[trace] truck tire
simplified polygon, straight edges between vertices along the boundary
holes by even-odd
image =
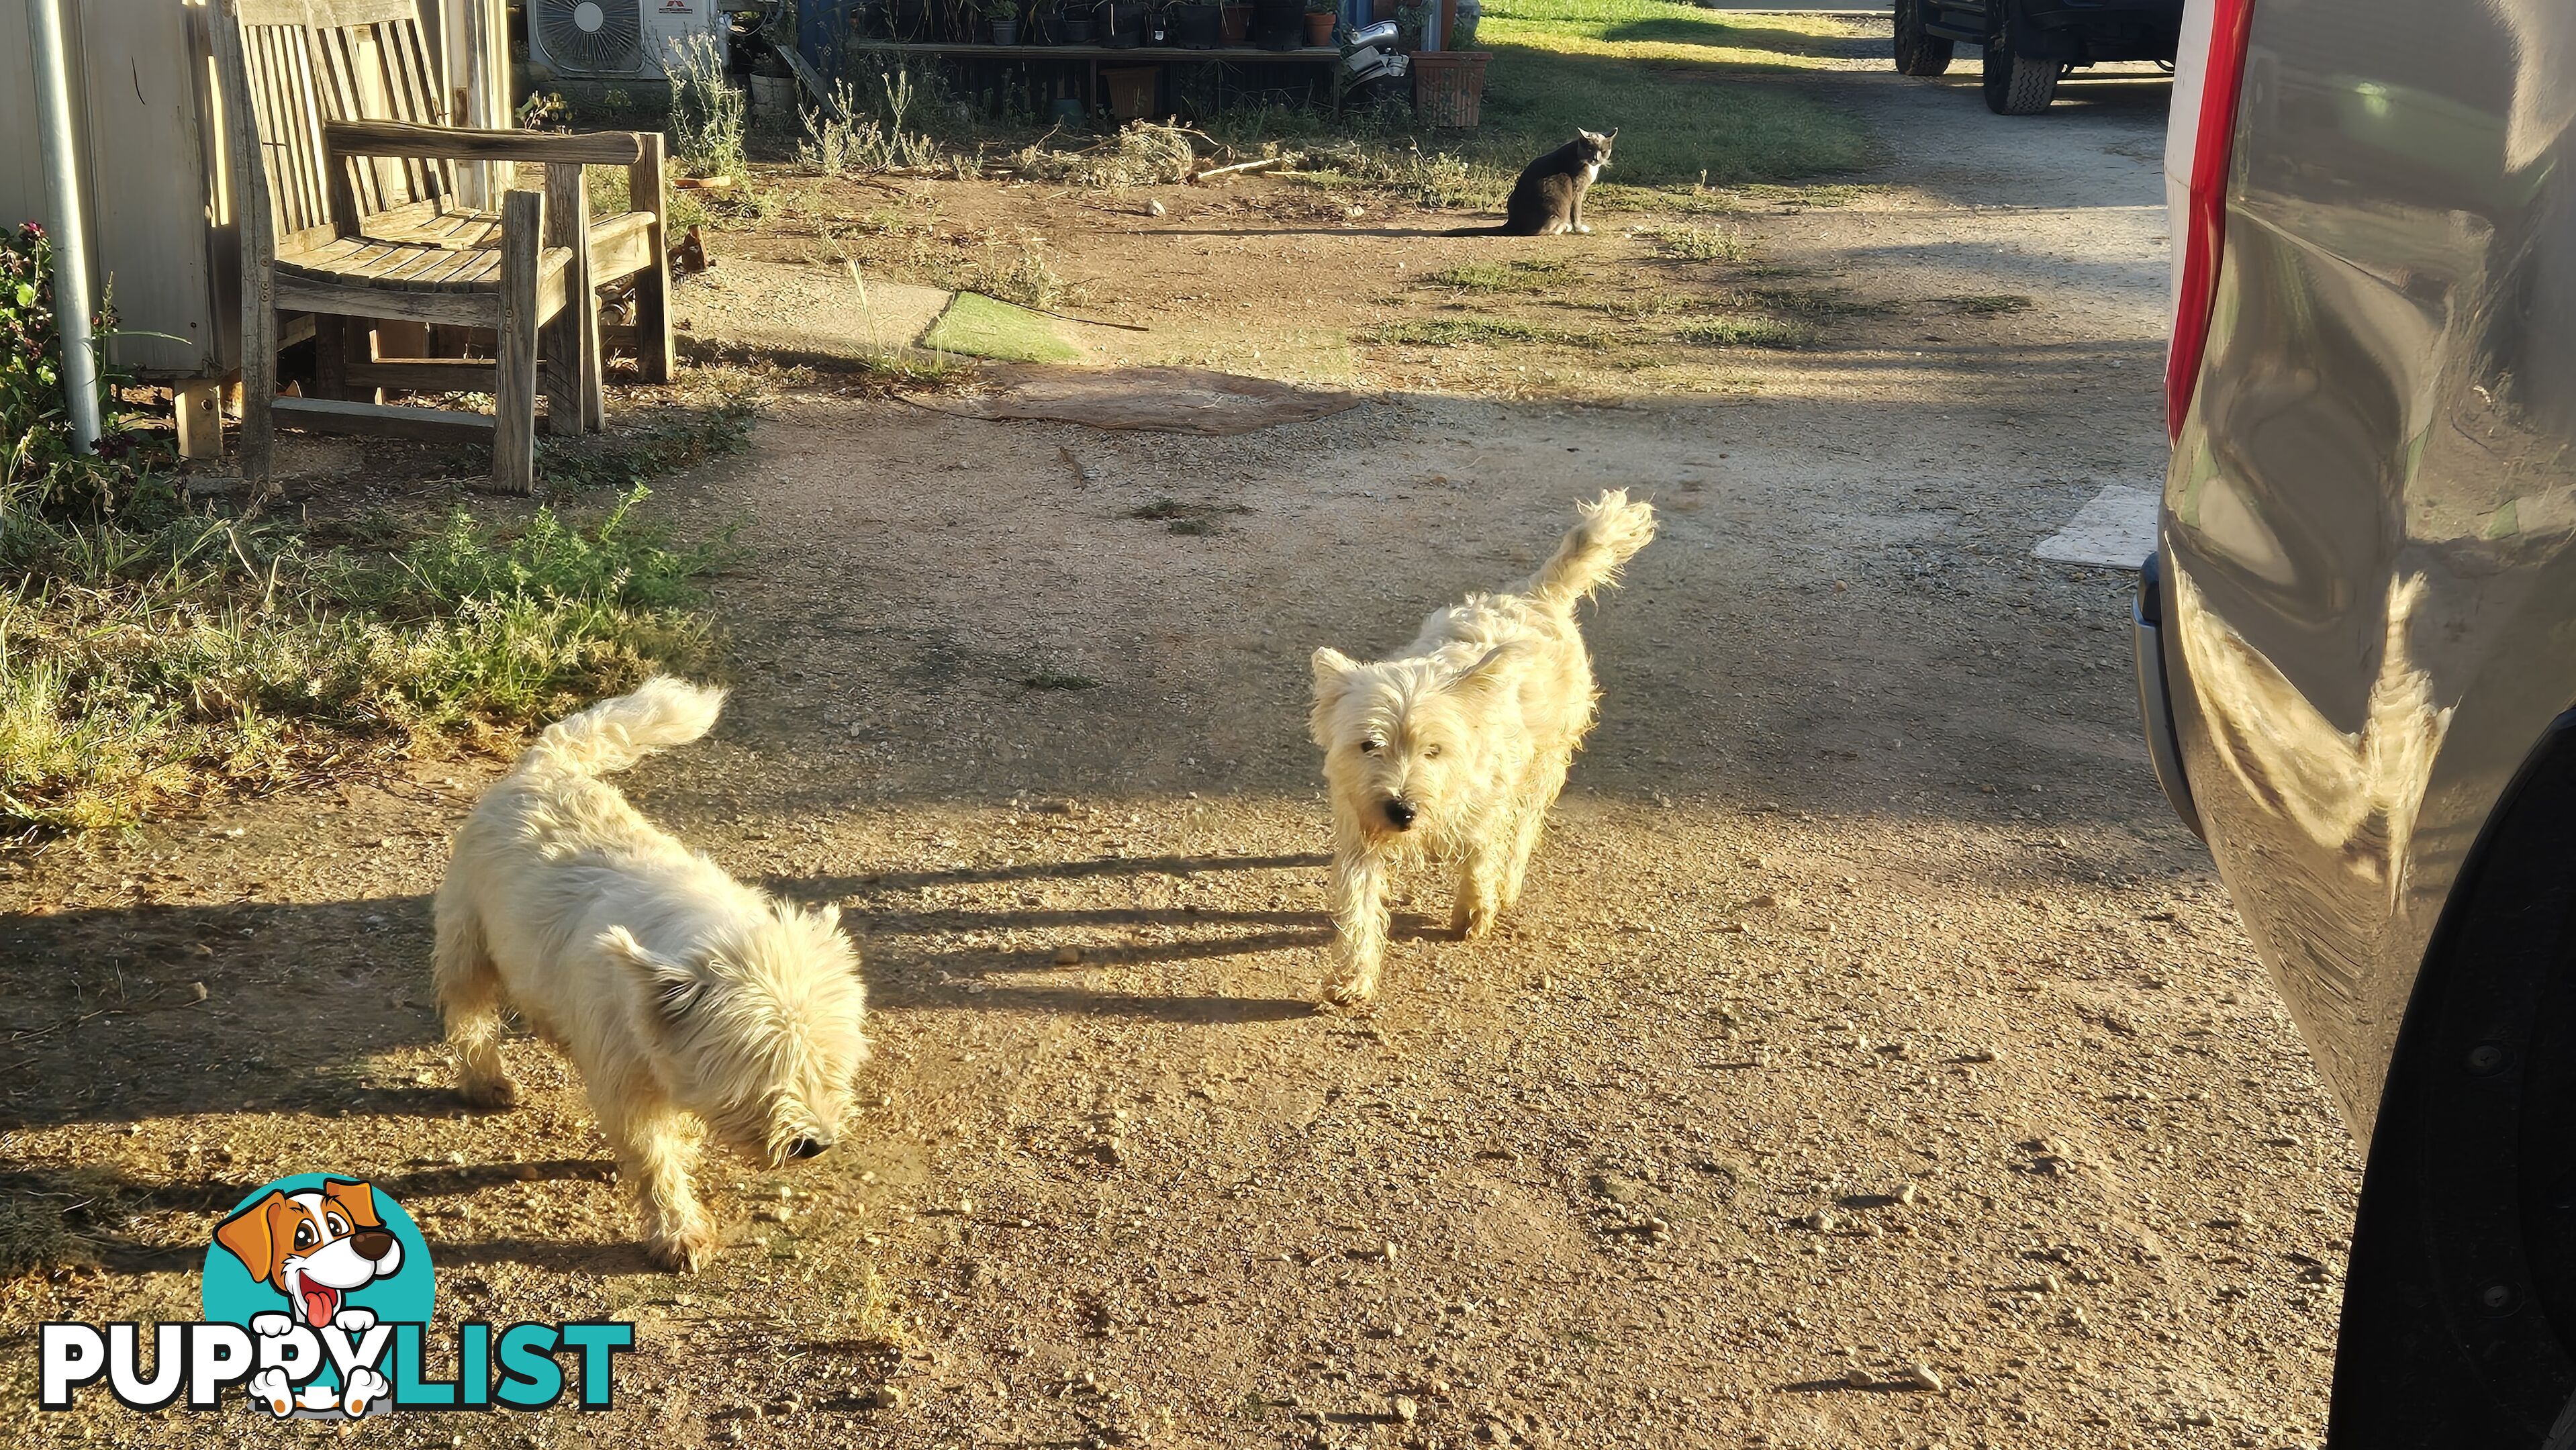
[[[2008,38],[2012,28],[2011,5],[1998,3],[1993,9],[1982,61],[1982,90],[1989,109],[1998,115],[2030,115],[2044,112],[2050,105],[2064,68],[2054,59],[2021,56],[2011,48]]]
[[[1897,71],[1908,76],[1929,77],[1943,75],[1954,60],[1955,42],[1926,34],[1926,10],[1930,0],[1894,0],[1894,60]]]

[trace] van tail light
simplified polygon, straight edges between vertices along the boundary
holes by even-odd
[[[2195,38],[2195,20],[2207,15],[2206,63],[2187,74],[2198,81],[2196,107],[2186,114],[2181,108],[2191,99],[2177,86],[2175,118],[2169,128],[2167,169],[2169,181],[2182,184],[2173,209],[2174,243],[2179,250],[2173,323],[2166,378],[2169,437],[2178,439],[2194,395],[2205,348],[2224,241],[2226,196],[2239,98],[2246,60],[2253,0],[2195,0],[2185,9],[2185,60]],[[2187,143],[2188,155],[2175,155]]]

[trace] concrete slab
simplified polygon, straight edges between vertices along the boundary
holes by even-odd
[[[2034,557],[2055,562],[2136,570],[2155,546],[2159,494],[2152,490],[2112,484],[2086,503],[2067,525],[2035,546]]]

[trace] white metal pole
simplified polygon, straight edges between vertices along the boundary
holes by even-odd
[[[63,353],[63,383],[77,451],[92,451],[101,431],[97,384],[97,361],[90,326],[93,308],[79,178],[77,136],[73,128],[66,51],[59,0],[27,0],[39,108],[37,122],[49,192],[55,311]]]

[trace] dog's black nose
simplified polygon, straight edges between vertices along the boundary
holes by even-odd
[[[392,1252],[395,1244],[394,1236],[388,1231],[362,1229],[351,1236],[352,1247],[359,1256],[371,1262],[381,1261]]]
[[[1417,810],[1413,805],[1400,799],[1390,799],[1383,805],[1383,813],[1391,825],[1398,830],[1407,830],[1417,817]]]
[[[800,1160],[812,1158],[826,1151],[830,1146],[830,1142],[810,1137],[798,1138],[788,1149],[789,1158]]]

